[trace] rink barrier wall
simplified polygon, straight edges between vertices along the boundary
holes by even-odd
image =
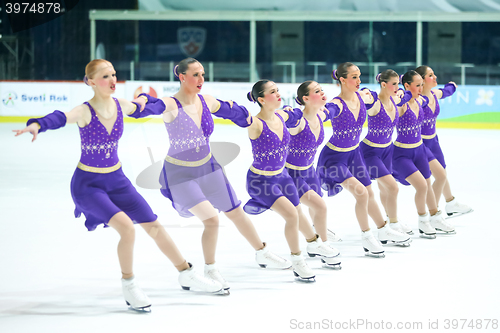
[[[55,110],[66,112],[85,100],[89,100],[93,95],[92,89],[81,81],[0,81],[0,122],[26,122],[28,118],[43,116]],[[445,128],[500,129],[500,86],[471,86],[459,86],[455,94],[440,101],[441,110],[436,127]],[[254,115],[259,112],[258,105],[247,100],[246,95],[251,90],[253,83],[241,82],[205,82],[203,88],[203,94],[211,95],[223,100],[233,100],[244,106]],[[179,82],[147,81],[118,81],[114,97],[119,98],[125,98],[131,100],[143,91],[156,97],[171,96],[179,90]],[[296,90],[299,84],[283,83],[278,83],[278,87],[284,105],[299,107],[295,102]],[[338,95],[340,90],[337,84],[321,84],[328,99]],[[149,121],[162,123],[162,118],[152,119],[138,119],[126,118],[126,122],[144,122]],[[216,124],[233,124],[228,120],[213,118]],[[379,85],[361,85],[378,92]]]

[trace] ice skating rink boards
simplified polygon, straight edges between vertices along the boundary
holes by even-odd
[[[119,267],[116,252],[118,234],[110,228],[87,232],[84,226],[84,218],[74,219],[74,205],[70,193],[70,181],[79,158],[79,134],[76,124],[42,135],[32,144],[30,134],[15,138],[11,130],[21,128],[21,123],[0,123],[0,332],[201,332],[269,332],[314,331],[306,328],[319,324],[317,331],[360,331],[381,331],[380,326],[391,322],[393,331],[437,332],[428,325],[437,321],[441,332],[447,320],[483,320],[482,330],[465,326],[462,332],[492,331],[492,321],[485,330],[486,320],[500,319],[500,274],[498,250],[499,220],[499,198],[500,132],[495,130],[438,129],[438,133],[448,166],[448,174],[452,190],[458,200],[474,208],[474,213],[450,220],[456,225],[457,234],[429,240],[419,238],[413,188],[400,186],[398,205],[400,219],[412,227],[415,234],[410,248],[386,247],[385,259],[365,258],[360,241],[360,230],[355,218],[353,197],[345,191],[335,197],[327,198],[329,227],[341,235],[343,241],[336,244],[341,253],[342,271],[322,269],[319,259],[307,259],[308,264],[315,269],[317,282],[312,284],[296,282],[291,271],[262,270],[254,261],[254,251],[225,216],[220,214],[221,225],[217,251],[217,260],[221,272],[231,286],[231,296],[215,296],[183,291],[178,283],[176,270],[142,229],[137,227],[135,253],[135,275],[152,302],[152,312],[144,315],[128,310],[122,296]],[[157,123],[126,123],[119,151],[125,174],[135,183],[136,176],[151,164],[150,147],[154,162],[164,159],[168,140],[164,125]],[[157,214],[184,255],[201,272],[203,268],[201,241],[202,225],[197,219],[181,219],[159,191],[138,188]],[[234,142],[242,148],[238,157],[224,168],[241,201],[246,202],[245,177],[252,158],[246,130],[227,125],[217,125],[211,142]],[[284,236],[284,223],[278,215],[269,211],[252,219],[261,237],[274,252],[287,257],[289,251]],[[346,324],[358,322],[357,330]],[[301,246],[305,253],[306,242],[301,238]],[[407,328],[396,330],[398,322]],[[331,135],[331,128],[325,128],[326,136]],[[378,190],[376,182],[372,185],[377,195]]]

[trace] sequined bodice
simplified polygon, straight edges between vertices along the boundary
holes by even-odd
[[[291,135],[291,137],[288,151],[287,162],[295,166],[301,166],[299,167],[307,166],[313,163],[318,146],[321,145],[324,139],[324,130],[323,123],[318,114],[317,117],[319,122],[320,130],[319,135],[317,139],[311,129],[308,121],[304,118],[306,124],[304,128],[301,132],[296,135]]]
[[[91,105],[87,102],[83,103],[89,107],[91,114],[91,120],[89,124],[83,128],[79,128],[81,140],[81,155],[80,162],[91,167],[104,168],[116,165],[119,161],[117,152],[118,148],[118,142],[122,135],[123,131],[123,114],[119,103],[117,99],[113,98],[117,107],[117,116],[110,135],[105,127],[99,120],[95,111]]]
[[[390,100],[395,109],[395,117],[393,121],[386,111],[382,103],[379,98],[380,104],[380,111],[374,116],[368,115],[368,132],[366,136],[366,139],[373,143],[380,144],[386,144],[392,141],[392,135],[395,127],[398,122],[399,118],[397,107],[391,96]]]
[[[408,104],[406,104],[407,109],[405,113],[399,119],[397,126],[396,125],[398,135],[396,141],[400,143],[409,144],[418,143],[421,139],[421,128],[422,124],[423,112],[420,102],[416,101],[419,109],[418,119],[417,117]]]
[[[362,127],[366,119],[366,107],[358,92],[356,92],[359,100],[360,106],[359,114],[357,119],[355,119],[353,114],[343,99],[336,97],[343,105],[343,109],[339,116],[331,119],[333,134],[329,141],[333,145],[337,147],[344,148],[353,147],[359,143]]]
[[[440,108],[438,100],[434,92],[431,91],[434,97],[435,101],[435,111],[433,112],[428,103],[423,109],[423,120],[421,132],[422,135],[433,135],[436,131],[436,121],[438,116],[440,112]]]
[[[178,116],[171,122],[165,124],[169,136],[170,148],[169,146],[168,156],[184,161],[197,161],[202,159],[210,153],[209,138],[213,131],[214,127],[214,123],[209,109],[202,95],[198,95],[202,104],[202,110],[201,125],[199,128],[191,117],[184,111],[180,102],[173,96],[178,108]]]
[[[286,161],[287,152],[290,141],[290,134],[287,129],[284,121],[279,114],[275,115],[281,120],[283,128],[283,135],[281,141],[276,133],[275,133],[270,129],[265,121],[261,119],[263,126],[262,132],[258,138],[254,140],[251,140],[253,156],[254,160],[252,166],[260,170],[271,171],[275,171],[283,168]]]

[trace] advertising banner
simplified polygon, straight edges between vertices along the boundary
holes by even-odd
[[[0,116],[16,116],[21,117],[42,116],[55,110],[66,112],[78,105],[92,98],[93,94],[92,89],[81,82],[0,82]],[[500,123],[500,86],[458,86],[457,91],[451,96],[440,101],[441,111],[438,118],[439,122],[460,123],[475,123],[492,124],[496,126]],[[233,100],[239,104],[244,106],[253,114],[259,113],[258,104],[248,101],[247,94],[251,89],[254,83],[218,82],[205,82],[200,93],[211,95],[222,100]],[[117,84],[116,92],[113,96],[117,98],[125,98],[131,100],[143,92],[156,97],[173,96],[179,89],[179,82],[161,81],[125,81]],[[277,83],[283,105],[298,107],[294,100],[299,83]],[[337,84],[320,84],[329,100],[340,93],[340,89]],[[379,85],[361,85],[378,92]]]
[[[92,88],[86,85],[82,82],[12,82],[0,82],[0,116],[43,116],[55,110],[59,110],[65,112],[69,111],[76,106],[92,98],[93,94]],[[117,83],[115,97],[124,97],[124,83]]]

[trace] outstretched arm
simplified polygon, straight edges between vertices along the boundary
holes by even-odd
[[[33,136],[32,142],[36,140],[38,134],[47,130],[54,130],[65,126],[66,123],[71,123],[80,122],[84,119],[85,105],[80,105],[65,113],[57,110],[41,118],[32,118],[28,120],[27,125],[24,129],[20,130],[12,130],[17,134],[14,136],[18,136],[29,131]],[[83,124],[84,127],[87,124]]]
[[[437,98],[440,99],[448,97],[454,94],[457,88],[457,85],[453,82],[451,81],[445,85],[444,88],[437,89],[433,89],[433,91],[436,95]]]
[[[215,98],[209,95],[203,95],[204,98],[211,112],[215,116],[220,117],[224,119],[228,119],[240,127],[247,127],[251,125],[253,121],[253,118],[247,109],[243,106],[238,105],[235,101],[223,101]]]

